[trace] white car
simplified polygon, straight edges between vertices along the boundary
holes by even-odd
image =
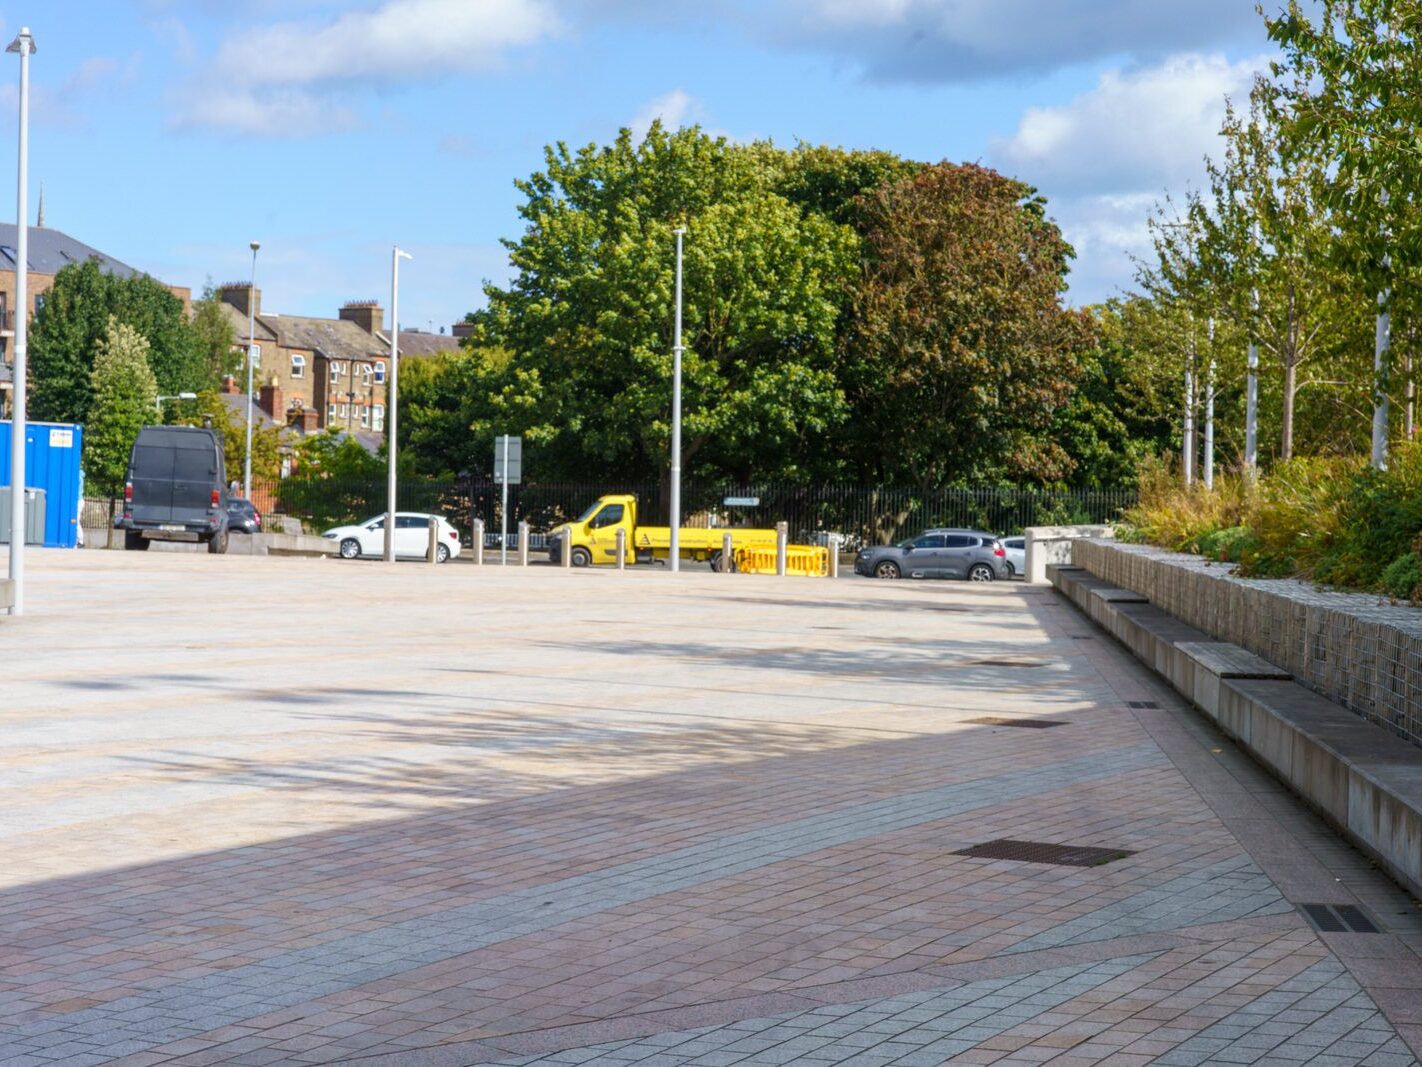
[[[395,517],[394,550],[397,559],[425,559],[427,555],[430,523],[437,522],[439,535],[437,559],[440,564],[458,556],[461,549],[458,531],[441,516],[419,513],[397,512]],[[382,558],[385,550],[385,515],[381,514],[358,524],[337,527],[324,532],[322,537],[338,542],[338,554],[345,559]]]
[[[1025,561],[1025,538],[1020,536],[1002,538],[1001,542],[1006,553],[1006,564],[1009,578],[1024,577],[1026,568]]]

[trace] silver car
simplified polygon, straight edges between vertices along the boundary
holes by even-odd
[[[856,557],[855,572],[861,575],[883,579],[914,578],[958,578],[981,582],[991,581],[1008,577],[1005,550],[996,535],[974,530],[950,529],[931,529],[916,537],[892,546],[879,546],[862,549]]]
[[[1026,571],[1025,558],[1025,537],[1019,535],[1001,538],[1001,542],[1006,554],[1006,565],[1008,578],[1024,576]]]

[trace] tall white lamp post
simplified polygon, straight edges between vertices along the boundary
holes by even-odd
[[[26,414],[28,296],[27,287],[28,260],[27,193],[29,78],[29,56],[37,50],[27,27],[23,27],[6,51],[20,55],[18,143],[15,347],[13,364],[11,466],[11,519],[9,545],[9,575],[14,584],[10,615],[23,615],[24,552],[26,531]]]
[[[256,300],[255,275],[257,255],[260,245],[258,241],[251,241],[252,262],[248,297],[249,341],[247,351],[246,414],[243,488],[244,499],[251,500],[253,412],[254,368],[257,350],[254,332],[255,304]]]
[[[388,462],[387,481],[387,508],[384,527],[384,559],[388,562],[394,562],[394,529],[397,506],[396,502],[397,476],[396,472],[397,446],[398,335],[399,329],[399,263],[401,259],[413,259],[412,255],[395,246],[392,250],[392,320],[390,332],[390,371],[388,376],[386,433]]]
[[[683,240],[686,228],[678,228],[674,231],[676,238],[675,317],[673,356],[673,399],[670,479],[670,532],[669,561],[671,571],[676,572],[680,569],[681,475],[681,399],[683,340],[682,316],[683,290]]]

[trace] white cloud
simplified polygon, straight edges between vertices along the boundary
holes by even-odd
[[[659,120],[669,131],[679,129],[700,110],[698,102],[683,90],[678,88],[645,104],[638,112],[629,125],[635,141],[641,142],[655,120]]]
[[[1129,285],[1134,275],[1133,256],[1144,256],[1151,250],[1146,222],[1156,201],[1203,182],[1205,156],[1219,157],[1222,148],[1218,135],[1227,96],[1241,101],[1247,94],[1255,73],[1267,64],[1263,57],[1233,63],[1218,55],[1181,54],[1169,57],[1155,66],[1106,72],[1090,90],[1061,105],[1027,109],[1013,134],[993,141],[988,159],[995,167],[1039,188],[1048,198],[1050,212],[1078,253],[1071,280],[1071,298],[1077,303],[1098,301]]]
[[[548,0],[387,0],[372,9],[344,12],[321,20],[289,21],[241,30],[224,41],[199,81],[182,89],[173,122],[182,128],[213,127],[244,133],[298,136],[346,126],[357,120],[352,100],[358,88],[420,81],[454,72],[484,71],[498,67],[508,50],[530,45],[561,30],[562,23]]]
[[[1029,181],[1066,193],[1084,192],[1117,193],[1141,188],[1142,184],[1172,187],[1200,175],[1202,158],[1214,150],[1227,96],[1239,99],[1247,95],[1253,76],[1267,61],[1261,58],[1232,63],[1223,56],[1175,55],[1157,66],[1131,71],[1108,71],[1091,90],[1062,105],[1028,109],[1012,136],[993,143],[992,158]]]

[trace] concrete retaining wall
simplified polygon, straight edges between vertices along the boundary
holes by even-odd
[[[1162,610],[1213,638],[1238,645],[1285,669],[1305,685],[1359,715],[1422,745],[1422,609],[1389,605],[1375,596],[1321,590],[1301,581],[1244,579],[1231,575],[1228,565],[1212,564],[1200,558],[1144,546],[1088,540],[1072,542],[1072,562],[1113,585],[1139,593]]]
[[[1050,565],[1072,563],[1071,546],[1073,541],[1086,538],[1105,539],[1115,538],[1114,528],[1108,525],[1081,525],[1058,527],[1029,527],[1024,530],[1025,566],[1025,580],[1031,584],[1047,584],[1046,568]]]
[[[1408,741],[1349,712],[1335,702],[1299,684],[1289,671],[1235,643],[1219,639],[1176,617],[1138,590],[1122,587],[1091,569],[1068,565],[1049,567],[1051,582],[1093,620],[1164,677],[1195,706],[1416,895],[1422,896],[1422,754]],[[1136,546],[1115,546],[1102,552],[1097,544],[1081,555],[1107,570],[1128,570],[1142,586],[1171,581],[1170,575],[1149,575],[1150,554],[1133,551]]]
[[[14,581],[7,579],[0,579],[0,609],[7,609],[13,606],[14,600]]]

